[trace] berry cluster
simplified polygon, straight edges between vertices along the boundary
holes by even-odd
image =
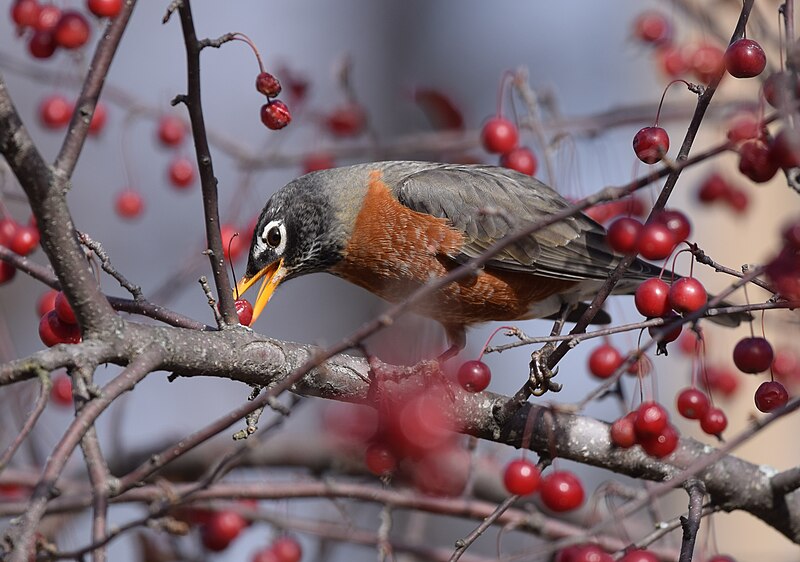
[[[620,418],[611,424],[610,431],[610,439],[613,444],[622,448],[629,448],[639,444],[647,454],[656,458],[664,458],[673,452],[677,447],[679,440],[679,432],[669,421],[669,415],[666,409],[657,402],[643,402],[638,409]]]
[[[609,226],[606,239],[610,247],[619,253],[628,254],[638,254],[647,259],[654,260],[659,260],[667,258],[678,244],[688,239],[691,233],[691,225],[687,217],[682,212],[675,210],[663,210],[654,216],[652,220],[643,225],[639,220],[631,217],[621,217],[617,219]]]
[[[28,224],[21,224],[15,221],[9,214],[0,219],[0,246],[4,246],[20,256],[28,256],[38,247],[40,238],[39,232],[34,217],[31,217]],[[15,276],[16,272],[16,268],[8,262],[0,259],[0,285],[11,281]]]
[[[541,501],[550,510],[556,512],[565,512],[578,508],[584,502],[585,494],[581,480],[570,471],[562,470],[556,470],[542,478],[538,466],[523,458],[510,461],[506,466],[503,478],[504,486],[509,493],[514,495],[527,496],[539,491]]]
[[[697,192],[697,197],[700,202],[707,205],[718,203],[723,203],[737,213],[742,213],[747,210],[749,203],[749,199],[746,192],[741,188],[733,184],[728,180],[716,172],[708,176],[700,185]]]
[[[532,151],[526,147],[519,146],[519,133],[515,124],[498,114],[487,121],[482,128],[480,137],[483,146],[487,152],[500,155],[500,165],[531,176],[535,174],[539,163]]]
[[[55,93],[44,98],[40,103],[38,109],[38,114],[39,122],[45,130],[56,131],[64,129],[69,123],[72,117],[75,107],[74,103],[61,94]],[[104,103],[98,101],[88,127],[88,133],[92,136],[97,136],[103,131],[108,117],[108,112]]]
[[[614,558],[611,554],[607,553],[600,545],[592,543],[573,545],[560,550],[553,559],[553,562],[613,562]],[[659,559],[655,554],[648,550],[644,549],[634,549],[626,552],[618,562],[657,562]]]
[[[42,342],[49,347],[53,346],[60,343],[65,343],[69,344],[78,343],[82,340],[81,333],[74,313],[64,294],[60,291],[55,294],[55,297],[52,302],[52,308],[44,311],[41,317],[39,325],[39,335]]]

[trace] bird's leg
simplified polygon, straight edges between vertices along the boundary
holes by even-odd
[[[447,340],[450,345],[450,347],[437,357],[437,361],[440,365],[453,358],[466,346],[466,331],[464,326],[444,325]]]
[[[529,385],[533,396],[540,396],[549,391],[557,392],[561,390],[562,385],[553,381],[552,378],[556,376],[558,372],[558,368],[552,369],[548,366],[548,360],[550,355],[556,347],[555,342],[548,342],[543,347],[531,354]],[[569,316],[573,310],[575,306],[565,302],[561,307],[550,334],[552,336],[559,336]]]

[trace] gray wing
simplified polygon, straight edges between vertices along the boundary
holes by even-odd
[[[570,203],[549,187],[529,176],[500,167],[420,163],[417,170],[392,178],[392,164],[387,162],[386,178],[402,204],[414,210],[447,219],[451,225],[464,233],[466,240],[460,254],[452,257],[459,262],[480,255],[495,242],[533,222],[569,207]],[[604,228],[585,215],[579,214],[542,229],[512,244],[496,255],[486,265],[494,268],[535,273],[547,277],[567,280],[606,279],[621,258],[606,245]],[[637,259],[625,277],[643,279],[658,274],[659,268]]]

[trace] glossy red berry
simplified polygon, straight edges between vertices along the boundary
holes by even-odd
[[[764,337],[747,337],[739,341],[734,348],[733,353],[733,360],[738,369],[743,372],[753,374],[765,371],[770,367],[774,358],[774,353],[771,345]]]
[[[38,18],[34,28],[38,31],[47,32],[53,32],[61,19],[62,13],[60,8],[52,4],[45,4],[40,6]]]
[[[663,128],[654,126],[640,129],[633,138],[633,149],[637,157],[643,162],[649,164],[654,164],[662,160],[669,148],[669,137],[667,133]]]
[[[667,424],[662,431],[656,434],[643,435],[639,437],[639,443],[647,454],[656,458],[663,458],[674,452],[678,445],[679,441],[679,434],[676,428],[670,424]]]
[[[537,466],[533,463],[524,459],[517,459],[509,462],[506,467],[503,480],[505,488],[510,494],[523,496],[532,494],[538,489],[541,481],[540,472]]]
[[[576,550],[570,562],[613,562],[614,560],[612,556],[603,550],[600,546],[592,544],[581,546]]]
[[[68,49],[76,49],[81,47],[88,41],[90,34],[90,28],[88,22],[81,12],[72,10],[68,10],[63,12],[53,32],[55,41],[59,46]]]
[[[56,295],[54,302],[54,309],[60,321],[66,324],[77,324],[77,319],[66,297],[63,292],[59,291]]]
[[[710,435],[715,435],[719,436],[727,427],[727,418],[722,410],[712,406],[700,420],[701,429],[706,433]]]
[[[654,260],[659,260],[667,258],[672,252],[677,242],[672,232],[665,223],[657,222],[651,222],[644,225],[637,241],[638,251],[641,256],[647,259]]]
[[[685,418],[695,420],[703,418],[710,407],[710,402],[707,395],[697,388],[690,387],[684,389],[678,393],[676,403],[678,412]]]
[[[780,382],[774,381],[765,381],[759,386],[755,392],[754,399],[756,407],[762,412],[767,413],[779,408],[785,406],[788,401],[789,397],[787,390]]]
[[[642,282],[636,290],[634,297],[634,302],[637,309],[643,316],[650,318],[665,316],[671,309],[668,298],[670,286],[659,278],[652,278]]]
[[[679,210],[665,209],[657,214],[654,218],[654,221],[665,225],[672,234],[675,242],[678,243],[687,240],[691,233],[691,224],[687,216]]]
[[[87,0],[87,9],[93,14],[98,17],[103,17],[112,18],[117,16],[121,12],[123,5],[123,0]]]
[[[36,309],[38,317],[40,318],[55,308],[55,299],[59,291],[51,289],[41,295],[38,300]]]
[[[461,387],[470,392],[479,392],[487,388],[491,380],[491,372],[488,366],[480,360],[471,360],[463,363],[460,367],[457,373],[457,379]]]
[[[56,404],[60,406],[70,406],[73,404],[72,391],[72,382],[70,377],[66,373],[62,373],[53,377],[53,384],[50,395],[51,400]]]
[[[136,190],[131,188],[127,188],[118,193],[115,200],[115,210],[118,216],[127,219],[134,219],[140,216],[144,209],[144,201],[140,193]]]
[[[20,29],[35,27],[38,20],[40,10],[40,6],[37,0],[17,0],[12,4],[11,13],[11,18],[15,25]]]
[[[764,183],[773,178],[779,169],[779,165],[772,156],[768,145],[759,140],[751,140],[743,143],[738,149],[739,155],[739,163],[738,167],[741,173],[756,183]]]
[[[481,131],[481,142],[486,151],[491,153],[504,154],[509,152],[518,146],[518,130],[514,123],[502,117],[493,117],[486,122]]]
[[[261,120],[264,125],[270,129],[275,130],[281,129],[287,126],[291,121],[291,114],[288,107],[281,100],[272,100],[261,106]]]
[[[159,120],[157,134],[159,141],[166,146],[177,146],[181,144],[185,138],[186,130],[184,123],[181,119],[173,115],[163,115]]]
[[[278,562],[299,562],[302,557],[302,549],[300,544],[295,538],[288,536],[283,536],[276,539],[273,543],[271,547],[277,558]]]
[[[38,246],[40,239],[40,235],[38,229],[34,227],[24,225],[20,225],[16,231],[8,246],[11,250],[20,255],[26,256],[32,253]]]
[[[588,368],[592,375],[603,379],[611,377],[622,364],[624,361],[622,354],[613,346],[609,344],[603,344],[594,349],[591,353],[588,360]]]
[[[248,326],[251,324],[253,316],[253,308],[250,302],[246,299],[240,298],[235,301],[235,307],[238,318],[240,324],[244,326]]]
[[[672,34],[672,27],[666,16],[659,12],[653,11],[647,11],[640,14],[634,22],[634,35],[640,40],[646,43],[653,44],[658,44],[667,43],[671,40]]]
[[[57,94],[46,97],[39,105],[39,121],[45,128],[52,129],[58,129],[62,128],[68,124],[71,118],[73,110],[72,104],[62,95]]]
[[[48,31],[37,31],[33,34],[32,34],[28,43],[28,48],[29,52],[34,58],[43,59],[49,58],[55,53],[57,46],[52,32]]]
[[[0,285],[10,282],[14,278],[16,274],[16,268],[11,264],[3,260],[0,260]]]
[[[634,428],[636,432],[637,438],[641,439],[642,437],[656,435],[660,434],[668,424],[669,416],[665,408],[656,402],[643,402],[638,409],[636,417],[634,421]]]
[[[392,473],[395,469],[397,465],[397,459],[388,446],[381,443],[374,443],[369,445],[365,453],[365,463],[369,471],[377,476],[381,476]]]
[[[674,311],[682,314],[695,312],[705,306],[707,299],[707,294],[703,285],[695,278],[689,277],[687,278],[681,278],[672,283],[668,296],[670,306]]]
[[[621,217],[615,221],[610,225],[606,236],[608,244],[614,251],[625,254],[636,254],[638,247],[638,242],[643,226],[638,220],[628,217]]]
[[[185,157],[176,157],[170,164],[168,174],[170,183],[177,189],[184,189],[191,186],[193,184],[195,177],[195,172],[193,162]]]
[[[706,84],[710,83],[712,79],[723,72],[725,68],[724,57],[724,53],[721,49],[714,45],[706,44],[702,44],[695,49],[690,58],[690,65],[693,73],[699,81]]]
[[[355,103],[346,103],[334,109],[329,113],[324,122],[326,127],[331,134],[338,137],[354,137],[359,135],[366,129],[367,123],[367,115],[361,106]]]
[[[619,562],[658,562],[659,558],[653,553],[647,550],[632,550],[624,555]]]
[[[280,562],[277,556],[274,552],[271,547],[265,547],[255,552],[249,562]]]
[[[247,525],[246,520],[240,515],[232,511],[220,511],[212,514],[206,524],[201,527],[201,542],[207,549],[215,552],[219,552],[225,550],[241,532]]]
[[[636,444],[637,440],[634,425],[634,421],[636,417],[636,412],[632,412],[612,422],[610,429],[610,438],[613,445],[623,448],[629,448]]]
[[[526,147],[518,147],[510,151],[501,155],[500,160],[500,165],[507,168],[515,170],[528,175],[533,176],[537,170],[538,162],[532,151]]]
[[[725,65],[728,73],[737,78],[751,78],[759,75],[766,68],[766,55],[759,43],[750,39],[744,38],[736,41],[729,45],[724,55]]]
[[[89,134],[96,136],[101,133],[107,120],[107,115],[108,113],[105,104],[98,102],[91,118],[88,130]]]
[[[585,495],[582,484],[578,477],[571,472],[562,470],[552,472],[541,480],[540,493],[542,501],[546,507],[555,512],[563,512],[572,510],[580,506],[583,502]]]
[[[281,85],[278,79],[268,72],[262,72],[258,74],[255,82],[257,91],[268,97],[276,97],[281,91]]]
[[[53,346],[60,343],[79,343],[81,340],[80,330],[76,324],[68,324],[61,321],[55,311],[56,310],[52,310],[40,318],[39,329],[39,335],[42,342],[49,347]]]

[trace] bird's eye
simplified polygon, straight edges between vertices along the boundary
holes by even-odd
[[[266,242],[273,248],[277,248],[281,244],[282,238],[280,228],[276,225],[269,229],[266,235]]]

